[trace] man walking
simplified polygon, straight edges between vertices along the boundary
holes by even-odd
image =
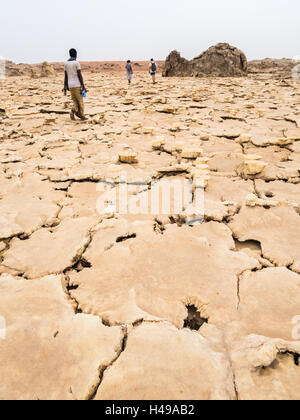
[[[132,64],[131,66],[131,62],[132,61],[128,60],[126,66],[127,78],[129,85],[131,84],[133,73]]]
[[[156,78],[157,66],[153,58],[152,58],[149,65],[149,71],[152,78],[153,84],[157,83],[156,82]]]
[[[75,120],[75,115],[83,121],[87,120],[84,113],[84,108],[83,97],[85,94],[86,90],[83,79],[80,64],[77,60],[77,52],[74,48],[69,51],[70,56],[69,60],[65,63],[65,75],[64,90],[65,96],[68,89],[70,91],[73,102],[73,107],[71,111],[70,116],[73,121]]]

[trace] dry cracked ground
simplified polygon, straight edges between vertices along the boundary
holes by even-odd
[[[137,74],[129,90],[122,74],[86,74],[89,90],[86,106],[89,123],[71,122],[68,114],[71,100],[62,96],[62,77],[47,79],[11,78],[1,82],[0,197],[0,315],[6,326],[5,335],[0,336],[0,399],[183,399],[241,399],[300,399],[300,330],[296,324],[300,317],[300,82],[270,78],[218,79],[162,79],[153,87],[145,74]],[[192,180],[195,193],[198,178],[205,181],[204,223],[187,224],[187,213],[162,215],[100,214],[95,207],[100,193],[97,181],[116,180],[125,169],[133,196],[145,195],[145,184],[173,179]],[[135,159],[137,163],[119,163],[118,156]]]

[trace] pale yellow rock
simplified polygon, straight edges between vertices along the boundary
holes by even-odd
[[[287,204],[283,202],[279,202],[275,200],[267,199],[259,199],[255,194],[251,194],[247,196],[245,200],[245,205],[251,207],[259,206],[268,208],[275,207],[282,205],[283,205]]]
[[[105,122],[105,118],[103,113],[102,115],[97,116],[93,118],[92,123],[93,121],[93,124],[97,125],[101,125]]]
[[[123,100],[123,104],[126,105],[130,105],[134,103],[134,99],[130,98],[126,98]]]
[[[143,123],[141,122],[136,122],[132,124],[133,129],[137,130],[138,129],[143,127]]]
[[[157,110],[156,111],[161,113],[170,114],[176,114],[177,112],[177,108],[169,107],[159,107],[155,109]]]
[[[182,158],[187,159],[196,159],[201,156],[203,152],[202,149],[198,148],[184,148],[181,154]]]
[[[263,138],[257,137],[259,138],[252,138],[251,141],[255,146],[262,147],[272,146],[273,145],[281,147],[287,146],[291,146],[295,143],[296,139],[296,138],[289,137],[279,138],[272,139],[267,137]]]
[[[210,158],[208,157],[201,156],[203,157],[198,157],[195,162],[195,163],[196,166],[201,165],[207,165],[208,167],[208,163],[210,160]]]
[[[198,163],[195,168],[192,172],[193,180],[193,187],[194,189],[198,188],[202,188],[206,189],[208,186],[209,181],[211,178],[209,174],[210,174],[209,166],[208,165],[203,163],[201,164]]]
[[[185,143],[183,142],[176,142],[175,146],[175,150],[180,153],[182,152],[185,146]]]
[[[247,175],[256,175],[262,172],[266,168],[267,164],[268,163],[258,160],[246,160],[244,164],[244,173]]]
[[[261,118],[266,114],[266,110],[259,109],[261,110],[257,110],[259,117]]]
[[[82,400],[90,398],[97,388],[99,381],[99,371],[100,367],[109,365],[117,355],[121,346],[122,336],[120,328],[108,328],[104,326],[99,318],[89,315],[79,314],[75,315],[63,292],[60,276],[51,276],[37,280],[27,281],[20,279],[15,279],[3,274],[0,278],[0,312],[6,323],[6,333],[5,340],[1,339],[0,352],[0,359],[6,363],[0,363],[0,400]]]
[[[176,149],[173,143],[166,143],[166,144],[162,146],[163,151],[171,155],[175,153],[176,151]]]
[[[168,99],[166,98],[157,98],[153,100],[152,99],[151,104],[166,104],[168,103]]]
[[[152,127],[144,127],[142,131],[143,131],[143,134],[152,135],[153,135],[155,129]]]
[[[174,133],[179,132],[182,130],[181,126],[179,124],[175,124],[169,128],[170,131]]]
[[[210,166],[204,163],[200,164],[202,163],[199,163],[195,162],[197,163],[195,167],[195,171],[199,171],[208,172],[210,171],[209,167]]]
[[[250,207],[255,207],[257,203],[258,199],[258,197],[254,194],[251,194],[247,195],[247,196],[245,200],[246,205]]]
[[[55,118],[48,118],[44,120],[44,124],[46,125],[50,125],[56,123],[57,119]]]
[[[198,175],[193,178],[193,187],[196,188],[207,188],[208,186],[209,180],[212,178],[208,175]]]
[[[123,151],[119,153],[119,160],[122,164],[123,163],[133,164],[138,162],[137,155],[138,154],[132,151]]]
[[[161,137],[159,137],[155,140],[152,142],[152,149],[155,150],[160,150],[165,144],[165,139],[162,135]]]

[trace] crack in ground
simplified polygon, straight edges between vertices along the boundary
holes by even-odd
[[[258,190],[256,183],[257,180],[255,178],[253,181],[253,186],[255,193],[255,194],[258,198],[259,199],[263,198],[261,196],[261,195]]]
[[[242,280],[242,277],[244,273],[243,273],[237,276],[237,310],[239,310],[241,302],[240,288],[240,284]]]
[[[128,335],[128,330],[127,326],[123,326],[122,329],[123,336],[120,342],[120,345],[116,355],[109,364],[103,366],[101,365],[98,370],[99,374],[99,379],[95,385],[93,385],[86,398],[86,400],[94,400],[103,382],[105,374],[106,371],[113,366],[115,362],[119,359],[122,354],[126,349],[129,333]]]
[[[231,356],[226,339],[224,331],[222,331],[222,338],[224,345],[224,350],[226,355],[229,362],[230,368],[232,373],[232,377],[234,392],[235,392],[236,400],[239,401],[240,399],[238,388],[237,384],[235,371],[233,366],[233,362]]]
[[[129,234],[125,236],[123,236],[117,237],[116,242],[116,243],[120,243],[124,242],[128,240],[137,238],[137,236],[134,232],[133,234]]]
[[[62,279],[62,286],[63,290],[66,295],[68,301],[70,302],[75,313],[75,314],[82,313],[82,310],[80,309],[80,305],[79,303],[73,295],[72,297],[71,291],[73,290],[77,290],[79,286],[77,285],[70,285],[70,279],[68,275],[65,275]]]
[[[227,356],[232,374],[233,386],[237,402],[238,400],[239,402],[240,398],[237,384],[235,371],[234,369],[232,360],[226,342],[225,344],[225,348]]]

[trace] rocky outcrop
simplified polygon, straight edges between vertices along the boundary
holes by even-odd
[[[248,63],[249,73],[254,74],[262,74],[271,75],[280,78],[291,78],[293,75],[293,68],[295,71],[297,66],[299,66],[300,62],[292,59],[285,59],[287,58],[279,59],[275,59],[268,58],[261,60],[254,60]]]
[[[165,68],[163,72],[163,76],[165,77],[174,76],[186,76],[190,71],[190,62],[181,56],[179,52],[175,50],[174,49],[169,55],[166,60],[165,64]]]
[[[55,77],[56,75],[56,73],[52,65],[51,65],[47,62],[43,62],[42,64],[41,73],[41,77]]]
[[[56,72],[52,65],[44,61],[42,64],[31,64],[33,65],[25,64],[16,64],[11,61],[5,61],[5,77],[15,77],[28,76],[33,78],[46,77],[56,77]]]
[[[172,76],[191,77],[202,77],[206,76],[221,77],[239,77],[247,75],[247,59],[244,53],[238,49],[225,43],[221,43],[210,48],[197,57],[190,61],[182,57],[178,51],[172,51],[166,60],[163,76],[168,77]]]
[[[5,66],[5,73],[6,77],[12,77],[28,75],[31,73],[31,69],[30,65],[22,64],[15,64],[14,62],[10,61],[6,61]]]

